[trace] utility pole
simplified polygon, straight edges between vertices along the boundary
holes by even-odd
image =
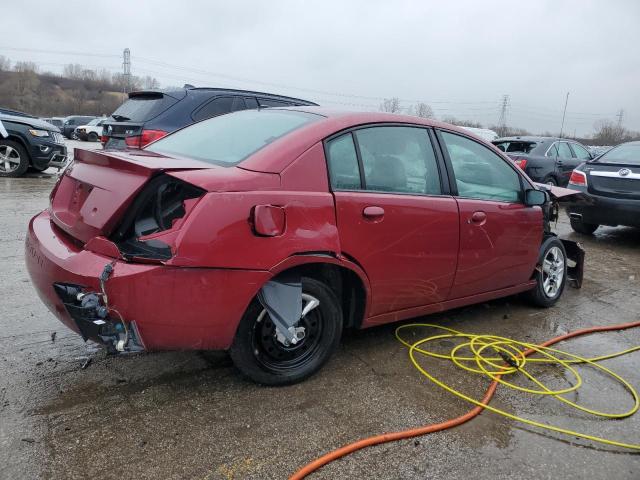
[[[565,102],[562,119],[561,128],[559,137],[562,138],[564,125],[566,113],[567,106],[568,104],[569,92],[567,92]]]
[[[130,90],[131,71],[130,69],[131,65],[130,58],[130,48],[125,48],[123,52],[123,90],[126,95]]]
[[[502,96],[500,115],[498,123],[500,133],[499,131],[500,136],[506,135],[507,111],[507,110],[510,105],[510,96],[506,94]]]

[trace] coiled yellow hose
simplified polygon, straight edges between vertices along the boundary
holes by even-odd
[[[409,349],[409,356],[416,369],[432,382],[452,394],[471,403],[503,416],[529,425],[610,445],[629,449],[640,450],[640,444],[631,444],[587,434],[531,420],[483,403],[457,390],[425,369],[418,361],[417,354],[450,361],[463,370],[476,374],[482,375],[507,387],[532,394],[551,396],[572,407],[595,416],[616,419],[624,418],[632,415],[640,408],[640,399],[634,387],[624,378],[597,362],[640,350],[639,346],[615,353],[594,358],[587,358],[554,348],[532,344],[494,335],[480,335],[464,333],[453,329],[433,324],[414,323],[397,327],[395,334],[397,339]],[[624,386],[633,398],[633,406],[627,411],[615,413],[599,411],[582,406],[569,400],[562,395],[578,390],[584,381],[572,364],[587,364],[605,373]],[[575,382],[572,386],[562,389],[550,389],[526,369],[529,364],[561,365],[573,375]],[[444,334],[429,336],[412,343],[401,336],[402,331],[419,327],[426,327],[448,332]],[[440,354],[423,348],[427,344],[445,339],[462,341],[453,347],[448,354]],[[526,388],[504,379],[504,376],[521,374],[540,388]],[[466,350],[471,354],[466,356],[460,354]],[[543,357],[528,358],[534,354],[538,354]]]

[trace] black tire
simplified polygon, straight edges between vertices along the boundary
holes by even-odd
[[[579,219],[575,218],[570,218],[570,223],[573,230],[578,233],[586,235],[592,235],[599,226],[598,224],[586,223]]]
[[[33,172],[37,172],[39,173],[43,172],[49,168],[48,166],[42,167],[37,167],[33,165],[31,165],[28,170]]]
[[[73,132],[71,132],[68,138],[71,140],[80,140],[74,130]]]
[[[567,277],[567,255],[563,243],[558,239],[554,237],[547,239],[543,244],[543,249],[540,258],[540,269],[536,271],[535,277],[537,283],[535,288],[527,292],[528,300],[536,306],[547,308],[553,306],[561,296],[565,288]],[[550,265],[546,262],[552,258],[555,254],[559,254],[561,263],[551,262],[554,265]],[[557,278],[561,275],[561,279]]]
[[[550,176],[545,177],[543,181],[544,184],[555,186],[558,186],[558,183],[554,176],[548,175]]]
[[[99,140],[98,134],[94,132],[90,132],[88,135],[88,141],[95,142]]]
[[[340,304],[332,290],[323,283],[312,278],[302,277],[303,294],[311,295],[321,303],[301,319],[298,326],[305,326],[305,337],[297,345],[284,346],[275,337],[275,327],[257,299],[252,301],[239,324],[233,344],[229,351],[231,357],[236,368],[251,380],[261,384],[275,386],[292,384],[304,380],[319,370],[329,359],[339,344],[342,331],[342,314]]]
[[[19,177],[25,174],[30,165],[30,158],[27,152],[21,144],[12,140],[0,139],[0,177]],[[5,162],[4,157],[6,153],[11,160],[9,162]],[[10,164],[9,168],[4,167],[6,164]],[[16,164],[15,168],[12,167]]]

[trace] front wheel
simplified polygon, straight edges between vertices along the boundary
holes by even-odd
[[[18,177],[23,175],[27,170],[29,166],[29,157],[25,149],[18,143],[11,140],[6,140],[0,139],[0,177]]]
[[[342,314],[339,302],[332,290],[322,282],[311,278],[302,277],[302,295],[303,311],[307,305],[311,308],[295,327],[302,339],[295,344],[289,344],[283,336],[279,335],[268,313],[256,298],[252,301],[240,322],[233,344],[229,352],[236,367],[246,376],[257,383],[274,386],[292,384],[303,380],[318,371],[330,357],[338,346],[342,330]]]
[[[535,277],[537,281],[536,287],[528,292],[529,300],[535,305],[541,307],[551,307],[556,303],[562,294],[565,286],[567,274],[567,269],[566,252],[563,244],[559,239],[555,238],[546,242],[542,256],[542,263],[536,273]]]
[[[92,142],[95,142],[99,140],[98,134],[94,132],[90,132],[88,135],[88,140]]]

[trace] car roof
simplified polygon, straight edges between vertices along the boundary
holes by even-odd
[[[412,116],[380,112],[371,112],[353,111],[314,106],[293,106],[285,107],[270,108],[267,110],[278,110],[304,112],[320,116],[319,121],[312,122],[274,141],[252,155],[240,164],[242,168],[273,173],[279,173],[295,159],[311,147],[324,139],[347,129],[374,124],[392,123],[441,128],[476,140],[488,146],[500,155],[505,156],[498,149],[485,140],[462,128],[431,119]],[[283,147],[287,150],[288,155],[282,155]]]
[[[548,142],[563,141],[578,143],[578,141],[571,139],[567,138],[544,136],[539,136],[528,135],[524,136],[519,136],[501,137],[496,139],[491,142],[494,143],[498,143],[508,141],[526,141],[544,143]]]
[[[309,105],[317,105],[316,103],[306,100],[272,93],[248,90],[242,90],[225,88],[211,87],[195,87],[190,86],[182,88],[156,89],[134,91],[128,95],[132,96],[155,93],[156,94],[160,93],[172,96],[178,95],[183,96],[187,93],[207,93],[211,95],[219,93],[224,94],[260,96],[269,97],[275,99],[281,99]]]

